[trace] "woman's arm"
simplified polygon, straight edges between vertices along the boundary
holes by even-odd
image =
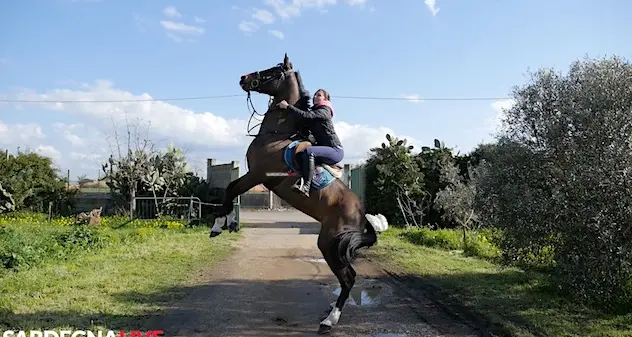
[[[322,106],[312,110],[304,111],[293,106],[289,104],[288,108],[296,113],[305,119],[319,120],[320,119],[326,119],[330,118],[331,114],[330,108],[326,106]]]

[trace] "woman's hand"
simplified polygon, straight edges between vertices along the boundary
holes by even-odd
[[[283,100],[277,104],[277,106],[283,109],[285,109],[290,105],[284,100]]]

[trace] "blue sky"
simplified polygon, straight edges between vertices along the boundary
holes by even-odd
[[[347,0],[158,1],[142,0],[16,0],[0,2],[0,96],[5,99],[40,100],[119,100],[224,95],[236,94],[241,96],[216,99],[146,103],[96,103],[64,104],[0,103],[0,146],[13,152],[18,148],[31,148],[53,157],[61,170],[71,169],[71,179],[83,174],[96,178],[100,163],[109,154],[107,135],[113,135],[113,122],[120,126],[126,116],[151,122],[151,139],[161,148],[170,141],[187,150],[194,167],[202,171],[206,157],[216,157],[221,163],[236,159],[245,164],[244,153],[250,138],[245,136],[249,113],[238,80],[242,74],[269,67],[281,61],[286,51],[311,92],[322,86],[332,92],[337,130],[348,152],[344,163],[357,163],[366,157],[368,149],[381,143],[386,132],[405,137],[417,145],[430,144],[435,137],[466,153],[480,142],[490,140],[500,108],[512,104],[507,98],[513,85],[524,84],[526,71],[549,66],[565,71],[571,62],[586,55],[596,57],[617,54],[628,58],[632,53],[630,12],[632,3],[620,0],[598,2],[579,0],[468,1],[464,0],[409,1]],[[421,101],[343,99],[336,96],[418,97]],[[485,97],[498,99],[475,101],[437,101],[432,98]],[[267,97],[259,96],[253,101],[260,112],[266,108]]]

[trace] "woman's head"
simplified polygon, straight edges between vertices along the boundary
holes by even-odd
[[[315,93],[313,99],[313,104],[315,105],[319,105],[323,103],[323,101],[331,101],[331,98],[329,93],[324,89],[318,89]]]

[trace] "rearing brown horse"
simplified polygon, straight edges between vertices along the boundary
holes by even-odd
[[[301,176],[274,176],[269,173],[301,172],[296,155],[313,144],[306,140],[300,118],[288,110],[278,108],[276,104],[285,99],[290,105],[295,105],[299,99],[298,75],[294,70],[286,53],[282,63],[274,67],[242,76],[239,83],[242,89],[247,92],[254,91],[275,97],[261,124],[259,132],[248,148],[246,156],[249,170],[246,174],[230,183],[225,190],[223,206],[215,213],[216,219],[210,235],[213,238],[221,233],[221,228],[228,214],[228,227],[232,230],[239,225],[234,223],[233,200],[253,187],[261,183],[291,205],[321,223],[321,227],[318,239],[318,247],[330,268],[340,282],[341,292],[328,317],[320,322],[319,333],[326,333],[338,322],[343,307],[355,282],[356,273],[351,264],[355,260],[357,251],[363,247],[370,247],[377,242],[377,232],[386,230],[388,226],[386,219],[380,213],[376,216],[364,213],[363,206],[358,197],[339,179],[342,171],[340,166],[332,167],[320,163],[316,168],[309,197],[292,189],[292,185]]]

